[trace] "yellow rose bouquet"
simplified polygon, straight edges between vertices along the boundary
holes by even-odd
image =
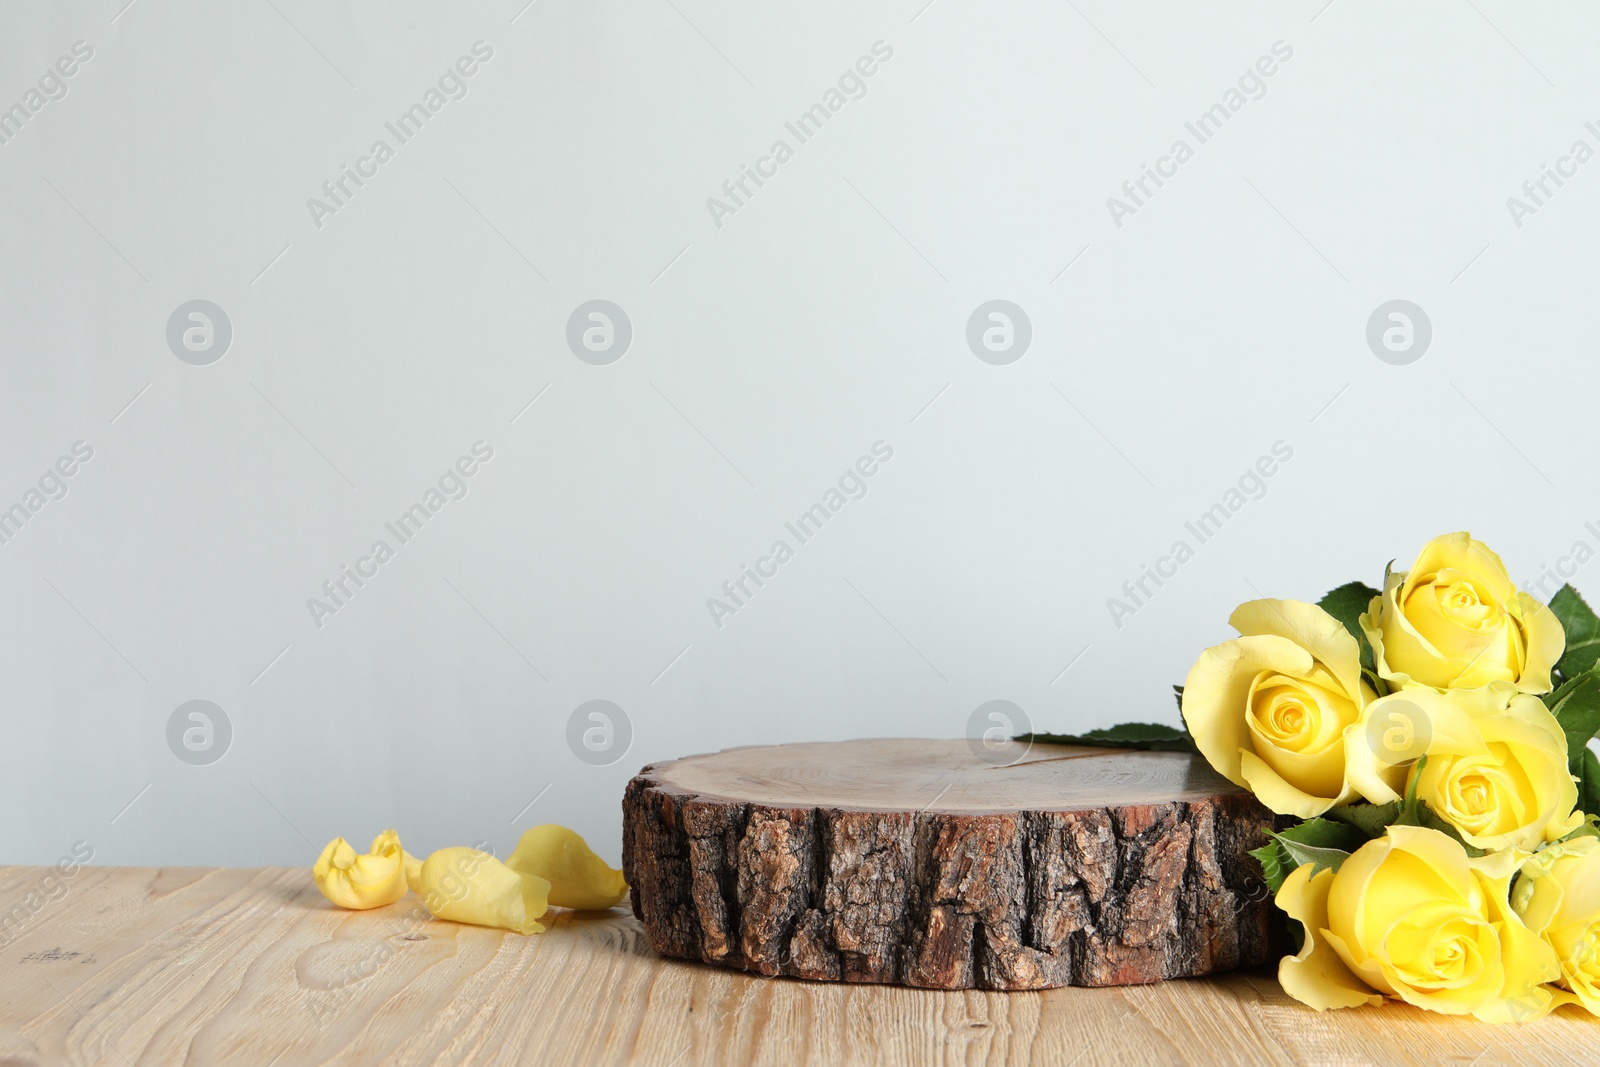
[[[1036,735],[1039,740],[1136,748],[1189,748],[1279,816],[1277,830],[1253,853],[1277,905],[1288,917],[1294,953],[1280,961],[1279,980],[1290,995],[1319,1011],[1398,999],[1421,1008],[1496,1022],[1529,1020],[1569,1004],[1600,1016],[1600,761],[1588,746],[1600,727],[1600,619],[1569,585],[1544,603],[1515,587],[1497,554],[1464,532],[1429,541],[1408,571],[1387,571],[1381,590],[1354,581],[1311,603],[1266,598],[1242,604],[1229,619],[1239,636],[1203,651],[1177,692],[1185,730],[1137,723],[1077,736]]]

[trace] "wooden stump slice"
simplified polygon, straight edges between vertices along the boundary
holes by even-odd
[[[1188,754],[1015,744],[997,757],[962,740],[882,739],[741,748],[648,765],[629,783],[624,800],[624,864],[634,911],[660,954],[776,976],[947,989],[1027,989],[1135,984],[1261,964],[1281,953],[1269,893],[1249,849],[1263,845],[1274,816],[1249,795]]]

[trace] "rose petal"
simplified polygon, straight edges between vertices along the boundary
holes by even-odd
[[[391,829],[377,835],[367,854],[357,855],[344,838],[334,838],[324,849],[313,867],[313,880],[320,892],[331,902],[341,907],[356,909],[368,909],[388,905],[404,896],[407,890],[402,850],[396,832]]]
[[[423,861],[422,859],[409,853],[404,853],[403,860],[406,883],[411,892],[421,893],[420,884],[421,872]]]
[[[485,926],[508,929],[524,934],[543,932],[545,928],[538,920],[548,911],[549,881],[515,871],[489,853],[468,847],[450,847],[433,852],[422,864],[418,879],[418,891],[429,911],[438,918]]]
[[[1187,675],[1182,700],[1182,715],[1199,749],[1217,772],[1240,786],[1247,785],[1241,773],[1239,753],[1250,749],[1245,707],[1256,675],[1267,670],[1304,673],[1311,671],[1314,660],[1308,651],[1287,639],[1273,634],[1236,638],[1205,650]]]
[[[580,835],[564,826],[545,824],[526,831],[506,863],[513,870],[543,878],[550,883],[549,903],[554,906],[585,910],[605,910],[616,906],[627,893],[628,888],[622,871],[613,869],[592,851]]]
[[[1325,868],[1312,875],[1312,865],[1306,864],[1291,873],[1278,892],[1274,902],[1285,912],[1304,927],[1304,941],[1300,953],[1282,958],[1279,969],[1279,982],[1290,996],[1320,1011],[1381,1003],[1383,999],[1353,973],[1325,938],[1328,921],[1328,894],[1335,872]]]
[[[1333,674],[1343,692],[1354,693],[1360,692],[1359,646],[1355,638],[1338,620],[1316,605],[1293,600],[1261,599],[1240,604],[1228,621],[1242,636],[1271,635],[1288,638],[1307,651]]]
[[[1324,813],[1336,803],[1336,798],[1321,798],[1310,795],[1290,784],[1266,762],[1249,750],[1241,750],[1238,755],[1242,781],[1264,805],[1276,813],[1304,819],[1315,817]]]
[[[1539,1018],[1553,1010],[1557,1003],[1545,985],[1561,977],[1561,966],[1554,950],[1546,940],[1528,927],[1508,902],[1510,883],[1524,856],[1506,850],[1471,861],[1474,875],[1483,887],[1489,918],[1498,925],[1505,982],[1499,1001],[1474,1013],[1478,1018],[1492,1022],[1519,1022]]]
[[[1518,687],[1524,691],[1537,695],[1549,692],[1552,688],[1551,671],[1565,652],[1565,634],[1560,622],[1548,607],[1527,593],[1518,593],[1517,604],[1521,611],[1523,628],[1527,636],[1526,663]]]

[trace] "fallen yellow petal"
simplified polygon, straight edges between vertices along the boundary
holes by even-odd
[[[545,879],[513,870],[489,853],[465,846],[436,850],[421,864],[417,889],[429,911],[438,918],[479,925],[508,929],[524,934],[543,932],[545,927],[536,920],[546,914],[551,883]]]
[[[423,860],[409,853],[404,853],[403,860],[406,884],[411,891],[420,895],[422,891],[420,887],[420,883]]]
[[[344,838],[335,838],[324,849],[313,867],[313,880],[320,892],[337,906],[354,909],[367,909],[389,905],[404,896],[408,888],[402,850],[396,831],[389,829],[375,837],[367,854],[358,855]]]
[[[604,910],[617,906],[629,891],[622,872],[607,865],[574,830],[555,824],[545,824],[526,831],[506,863],[514,870],[548,880],[550,884],[549,903],[554,906],[583,910]]]

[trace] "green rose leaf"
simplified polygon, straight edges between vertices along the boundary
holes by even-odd
[[[1549,607],[1561,624],[1565,635],[1565,652],[1555,668],[1562,679],[1575,679],[1593,669],[1600,658],[1600,619],[1578,592],[1569,585],[1564,585],[1550,601]]]
[[[1270,843],[1250,852],[1261,864],[1266,883],[1275,895],[1289,874],[1304,864],[1314,864],[1313,873],[1325,867],[1337,870],[1353,850],[1367,841],[1363,833],[1351,825],[1315,817],[1279,833],[1269,833]]]
[[[1144,723],[1126,723],[1114,727],[1091,730],[1079,735],[1038,733],[1020,735],[1016,740],[1037,743],[1154,751],[1178,751],[1198,754],[1198,750],[1192,738],[1186,730],[1160,724]]]
[[[1313,875],[1323,868],[1329,868],[1337,871],[1344,861],[1351,855],[1349,851],[1280,841],[1280,846],[1289,860],[1287,867],[1290,873],[1295,869],[1306,864],[1313,864]]]
[[[1331,590],[1318,602],[1318,606],[1343,624],[1356,640],[1360,651],[1360,662],[1364,673],[1375,675],[1376,671],[1374,653],[1359,623],[1359,617],[1366,612],[1372,599],[1381,595],[1380,591],[1357,580]]]
[[[1381,805],[1365,803],[1335,807],[1326,813],[1326,818],[1348,824],[1360,830],[1369,840],[1382,837],[1387,827],[1397,821],[1401,813],[1402,802],[1397,800]]]
[[[1427,805],[1416,797],[1413,784],[1405,801],[1399,800],[1380,805],[1365,803],[1336,807],[1326,812],[1325,819],[1343,823],[1355,828],[1368,840],[1383,837],[1388,827],[1392,825],[1424,826],[1444,833],[1461,844],[1470,856],[1483,856],[1485,851],[1467,843],[1456,829],[1434,813]],[[1600,787],[1600,776],[1596,784]]]
[[[1588,741],[1600,730],[1600,673],[1591,671],[1571,678],[1543,699],[1566,735],[1570,772],[1582,779]]]
[[[1292,873],[1293,867],[1277,840],[1270,840],[1267,844],[1248,852],[1252,857],[1256,858],[1262,869],[1264,880],[1275,897],[1287,876]]]

